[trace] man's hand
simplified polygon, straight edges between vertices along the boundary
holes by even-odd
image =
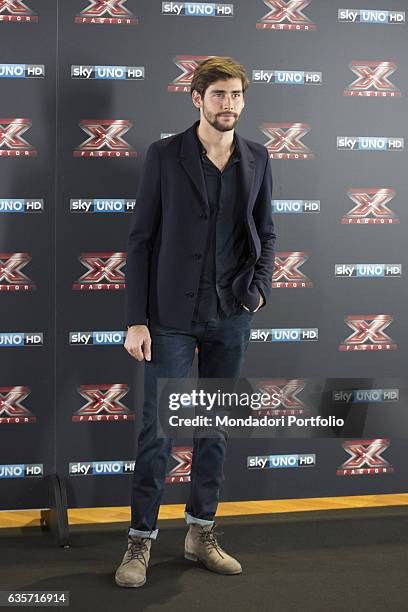
[[[260,298],[259,303],[256,309],[252,311],[246,306],[243,304],[242,303],[243,308],[249,312],[253,312],[254,313],[258,311],[260,307],[264,304],[264,298],[262,293],[260,291]]]
[[[151,361],[151,338],[149,330],[146,325],[132,325],[128,330],[125,342],[124,347],[132,357],[139,361]]]

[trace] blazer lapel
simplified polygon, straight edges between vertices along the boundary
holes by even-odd
[[[209,213],[209,207],[205,181],[197,143],[195,131],[198,124],[198,122],[184,132],[179,155],[179,161],[189,176],[199,196],[200,204],[205,212]]]

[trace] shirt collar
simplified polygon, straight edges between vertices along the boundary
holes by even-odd
[[[231,161],[240,160],[241,156],[236,137],[234,132],[234,140],[233,138],[234,147],[233,151],[231,155]],[[204,146],[200,140],[197,134],[197,130],[195,128],[194,132],[196,140],[198,144],[200,154],[201,158],[205,157],[207,153],[207,152]]]

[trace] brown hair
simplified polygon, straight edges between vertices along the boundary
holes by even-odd
[[[218,80],[224,80],[232,78],[241,78],[243,92],[245,92],[249,85],[249,81],[244,66],[233,59],[229,57],[223,57],[215,56],[205,60],[199,64],[195,70],[191,83],[191,93],[195,90],[203,97],[206,90],[210,84]]]

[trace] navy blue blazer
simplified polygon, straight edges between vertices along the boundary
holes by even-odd
[[[147,152],[136,203],[129,228],[125,274],[126,324],[148,324],[149,319],[166,326],[189,330],[197,297],[203,258],[196,255],[204,255],[209,223],[209,207],[200,157],[195,136],[197,122],[184,132],[151,144]],[[241,154],[240,171],[245,207],[243,212],[248,233],[249,255],[247,261],[237,262],[237,272],[231,288],[233,295],[251,310],[257,309],[261,291],[267,304],[270,296],[274,257],[275,236],[271,210],[272,176],[268,153],[263,145],[247,140],[234,133]]]

